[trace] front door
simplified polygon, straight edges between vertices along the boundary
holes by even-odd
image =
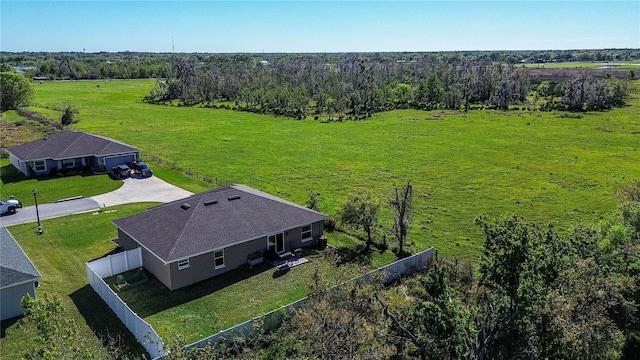
[[[284,246],[284,238],[283,233],[278,233],[280,234],[275,234],[268,237],[268,250],[274,249],[276,253],[281,253],[285,251]]]

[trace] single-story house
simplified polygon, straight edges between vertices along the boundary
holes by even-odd
[[[126,250],[141,247],[144,268],[152,274],[170,290],[178,289],[212,277],[220,275],[244,265],[254,256],[270,253],[281,254],[300,248],[316,245],[323,234],[325,215],[244,185],[231,185],[192,195],[183,199],[151,208],[144,212],[113,221],[118,230],[118,244]]]
[[[116,165],[139,160],[139,149],[112,139],[82,132],[61,132],[35,141],[7,148],[12,165],[26,176],[48,174],[54,169],[61,171],[72,169],[90,169],[108,171]]]
[[[42,277],[10,233],[4,226],[0,230],[0,320],[10,319],[24,314],[24,310],[21,306],[21,298],[28,294],[35,299],[36,293],[37,281]]]

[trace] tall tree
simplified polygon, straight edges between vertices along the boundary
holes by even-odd
[[[345,202],[339,212],[338,217],[342,224],[353,227],[357,229],[363,229],[367,237],[367,247],[372,243],[372,236],[371,236],[373,228],[377,223],[377,214],[380,207],[379,200],[372,198],[370,194],[358,193]]]
[[[15,109],[19,106],[29,105],[28,104],[34,92],[33,87],[30,81],[22,75],[12,71],[0,72],[0,107],[1,111]]]
[[[393,227],[394,235],[399,247],[398,256],[402,256],[404,252],[404,246],[409,230],[409,226],[412,221],[412,214],[413,210],[412,199],[412,186],[409,180],[406,185],[401,189],[395,189],[395,198],[389,203],[394,212],[394,222]]]

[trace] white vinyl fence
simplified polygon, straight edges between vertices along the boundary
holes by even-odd
[[[127,251],[86,263],[86,268],[88,283],[113,311],[122,322],[131,332],[137,340],[147,351],[153,359],[163,357],[166,353],[163,342],[154,329],[145,321],[136,314],[117,296],[115,291],[102,279],[134,269],[142,267],[143,264],[142,259],[141,248]]]
[[[272,330],[279,326],[286,316],[290,315],[294,311],[305,305],[306,297],[302,299],[265,314],[258,318],[247,321],[191,344],[184,347],[184,349],[188,349],[198,347],[203,347],[207,345],[214,346],[223,340],[233,340],[237,338],[246,338],[255,334],[257,330],[256,326],[261,326],[263,330]],[[421,252],[413,255],[372,271],[362,276],[369,277],[376,272],[382,272],[386,273],[385,284],[389,284],[403,276],[413,273],[425,268],[431,264],[433,257],[433,247]]]

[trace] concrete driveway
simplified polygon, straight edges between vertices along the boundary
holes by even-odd
[[[147,178],[130,178],[123,180],[123,186],[114,191],[88,198],[80,198],[49,203],[39,204],[38,211],[41,220],[73,214],[96,210],[106,206],[112,206],[130,203],[143,202],[169,202],[190,196],[192,193],[170,184],[154,176]],[[36,221],[36,215],[35,206],[30,206],[18,210],[17,214],[3,214],[0,217],[0,225],[4,227],[14,225]]]
[[[115,191],[92,197],[90,198],[97,202],[101,207],[106,206],[112,206],[130,203],[143,202],[169,202],[181,199],[189,196],[193,194],[176,186],[170,184],[154,176],[147,178],[135,178],[133,177],[123,180],[124,185]]]

